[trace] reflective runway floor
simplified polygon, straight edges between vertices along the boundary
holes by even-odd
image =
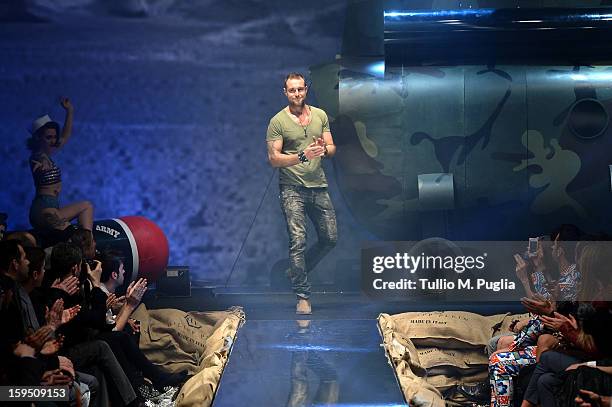
[[[375,320],[248,320],[240,330],[221,380],[213,406],[350,406],[406,406],[404,399],[391,367],[387,362]]]
[[[290,293],[237,293],[194,290],[189,298],[175,298],[150,295],[145,303],[151,308],[177,308],[185,310],[221,310],[237,305],[242,306],[246,314],[246,322],[239,331],[213,401],[213,407],[333,406],[362,407],[371,406],[406,406],[402,393],[382,348],[376,320],[379,313],[393,314],[410,311],[459,310],[488,314],[523,311],[520,303],[492,303],[474,302],[461,304],[412,302],[376,302],[359,293],[318,293],[313,295],[313,315],[299,320],[295,314],[295,296]]]

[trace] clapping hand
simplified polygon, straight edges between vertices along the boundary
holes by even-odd
[[[81,309],[81,305],[76,305],[72,307],[67,309],[64,309],[62,313],[61,322],[62,325],[67,323],[73,319],[79,312]]]
[[[64,303],[63,299],[56,300],[51,309],[47,309],[46,316],[46,322],[54,328],[57,329],[61,325],[65,324],[72,320],[78,313],[82,307],[79,304],[67,309],[64,309]]]
[[[311,143],[304,151],[304,154],[308,160],[312,160],[314,158],[323,156],[325,151],[324,148],[315,141],[315,142]]]
[[[554,312],[553,317],[542,315],[541,318],[544,324],[547,328],[560,331],[564,325],[567,329],[578,330],[578,325],[576,319],[571,315],[567,317],[557,312]]]
[[[78,278],[74,276],[70,276],[62,281],[61,282],[59,278],[54,281],[51,287],[54,288],[60,289],[64,291],[71,296],[77,293],[79,289],[79,283]]]
[[[324,141],[323,137],[319,137],[314,140],[314,144],[315,144],[321,147],[325,147],[326,145],[325,141]]]
[[[54,369],[56,370],[51,370],[44,372],[43,377],[42,375],[41,385],[54,386],[68,385],[72,382],[72,378],[68,375],[64,373],[61,369]]]
[[[41,349],[44,344],[51,336],[53,332],[53,328],[49,325],[45,325],[33,333],[29,335],[25,338],[25,343],[37,350]]]
[[[550,300],[548,300],[538,295],[534,295],[531,299],[526,297],[521,298],[521,302],[529,312],[539,315],[550,315],[554,311],[554,307]]]
[[[106,307],[107,309],[111,309],[117,304],[118,300],[116,294],[112,293],[108,295],[106,299]]]
[[[57,329],[61,324],[61,318],[63,311],[64,307],[64,303],[63,299],[59,299],[54,302],[50,310],[47,306],[45,316],[46,323],[52,326]]]
[[[62,335],[58,335],[57,339],[52,339],[45,342],[42,347],[40,351],[41,354],[46,355],[52,355],[57,353],[60,349],[63,344],[64,337]]]
[[[147,289],[147,280],[143,278],[138,279],[140,280],[131,283],[128,287],[126,294],[126,304],[134,308],[136,308],[141,301],[143,296]]]
[[[67,374],[73,379],[75,378],[75,373],[74,366],[71,360],[66,357],[62,356],[58,356],[60,370]]]
[[[575,401],[579,407],[597,407],[610,406],[611,402],[611,396],[603,396],[593,392],[586,390],[580,389],[579,392],[580,393],[575,399]]]

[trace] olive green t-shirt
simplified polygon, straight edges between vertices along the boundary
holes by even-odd
[[[266,141],[283,140],[282,154],[295,154],[305,149],[325,132],[330,132],[328,118],[325,112],[321,109],[307,105],[310,109],[311,117],[310,123],[306,126],[302,126],[294,122],[284,108],[271,119],[267,130]],[[327,181],[321,163],[321,158],[317,157],[305,163],[299,163],[292,166],[279,169],[279,184],[304,186],[309,188],[320,187],[327,187]]]

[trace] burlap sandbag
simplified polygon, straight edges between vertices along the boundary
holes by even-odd
[[[460,311],[436,311],[432,312],[411,312],[394,315],[392,317],[396,331],[405,335],[417,346],[422,346],[463,349],[472,347],[481,349],[487,344],[495,331],[503,322],[507,314],[501,314],[490,316],[484,316],[472,313]]]
[[[200,370],[197,374],[184,384],[176,400],[176,407],[185,407],[208,406],[211,404],[231,347],[233,340],[240,325],[244,321],[243,316],[235,315],[223,321],[221,325],[207,338],[206,344],[206,348],[214,351],[206,353],[200,362],[199,368]]]
[[[467,349],[448,349],[429,347],[419,347],[417,350],[421,366],[426,369],[443,366],[448,366],[455,367],[459,369],[468,370],[488,365],[488,358],[483,350],[476,350],[471,348]]]
[[[400,361],[395,368],[400,385],[403,392],[404,396],[411,406],[424,407],[444,407],[445,404],[441,394],[434,386],[430,384],[423,378],[416,375],[410,368],[409,364],[405,361]]]
[[[429,384],[422,378],[426,373],[424,369],[420,366],[417,350],[410,340],[400,333],[393,332],[395,328],[393,319],[387,314],[380,314],[378,320],[378,325],[389,362],[395,370],[402,391],[407,401],[413,406],[426,407],[444,407],[444,402],[439,391],[433,386]]]
[[[141,328],[140,347],[148,358],[152,362],[163,366],[172,372],[187,370],[191,375],[199,371],[198,367],[202,359],[213,351],[206,347],[207,340],[220,326],[228,317],[241,318],[241,310],[237,310],[201,312],[186,312],[174,309],[147,310],[143,303],[133,314],[132,317],[141,321]]]
[[[387,314],[380,314],[378,318],[378,325],[380,333],[383,338],[383,345],[390,360],[390,364],[395,367],[401,361],[405,361],[410,367],[412,372],[419,376],[425,376],[427,371],[422,367],[419,359],[418,352],[412,341],[403,334],[396,331],[395,324],[391,316]]]
[[[395,315],[381,314],[378,319],[378,325],[389,360],[394,368],[406,399],[412,404],[423,406],[441,406],[460,399],[460,395],[455,394],[451,400],[444,400],[440,391],[448,390],[460,384],[472,384],[487,380],[488,374],[487,369],[488,359],[484,351],[484,347],[492,336],[507,331],[512,320],[521,317],[502,314],[488,317],[466,312],[440,312],[407,313]],[[429,351],[436,345],[440,345],[433,351]],[[414,346],[418,343],[424,346]]]
[[[227,359],[227,355],[239,327],[244,321],[244,314],[241,308],[236,307],[226,311],[196,312],[188,312],[172,309],[148,310],[143,304],[134,312],[133,317],[141,321],[141,329],[140,346],[149,360],[164,367],[172,372],[188,371],[193,377],[184,384],[176,399],[176,405],[181,407],[202,406],[210,405]]]

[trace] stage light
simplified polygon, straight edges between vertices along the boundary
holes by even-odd
[[[383,77],[385,73],[385,62],[383,61],[378,61],[376,62],[371,64],[366,67],[368,68],[366,68],[369,73],[374,75],[377,76]]]

